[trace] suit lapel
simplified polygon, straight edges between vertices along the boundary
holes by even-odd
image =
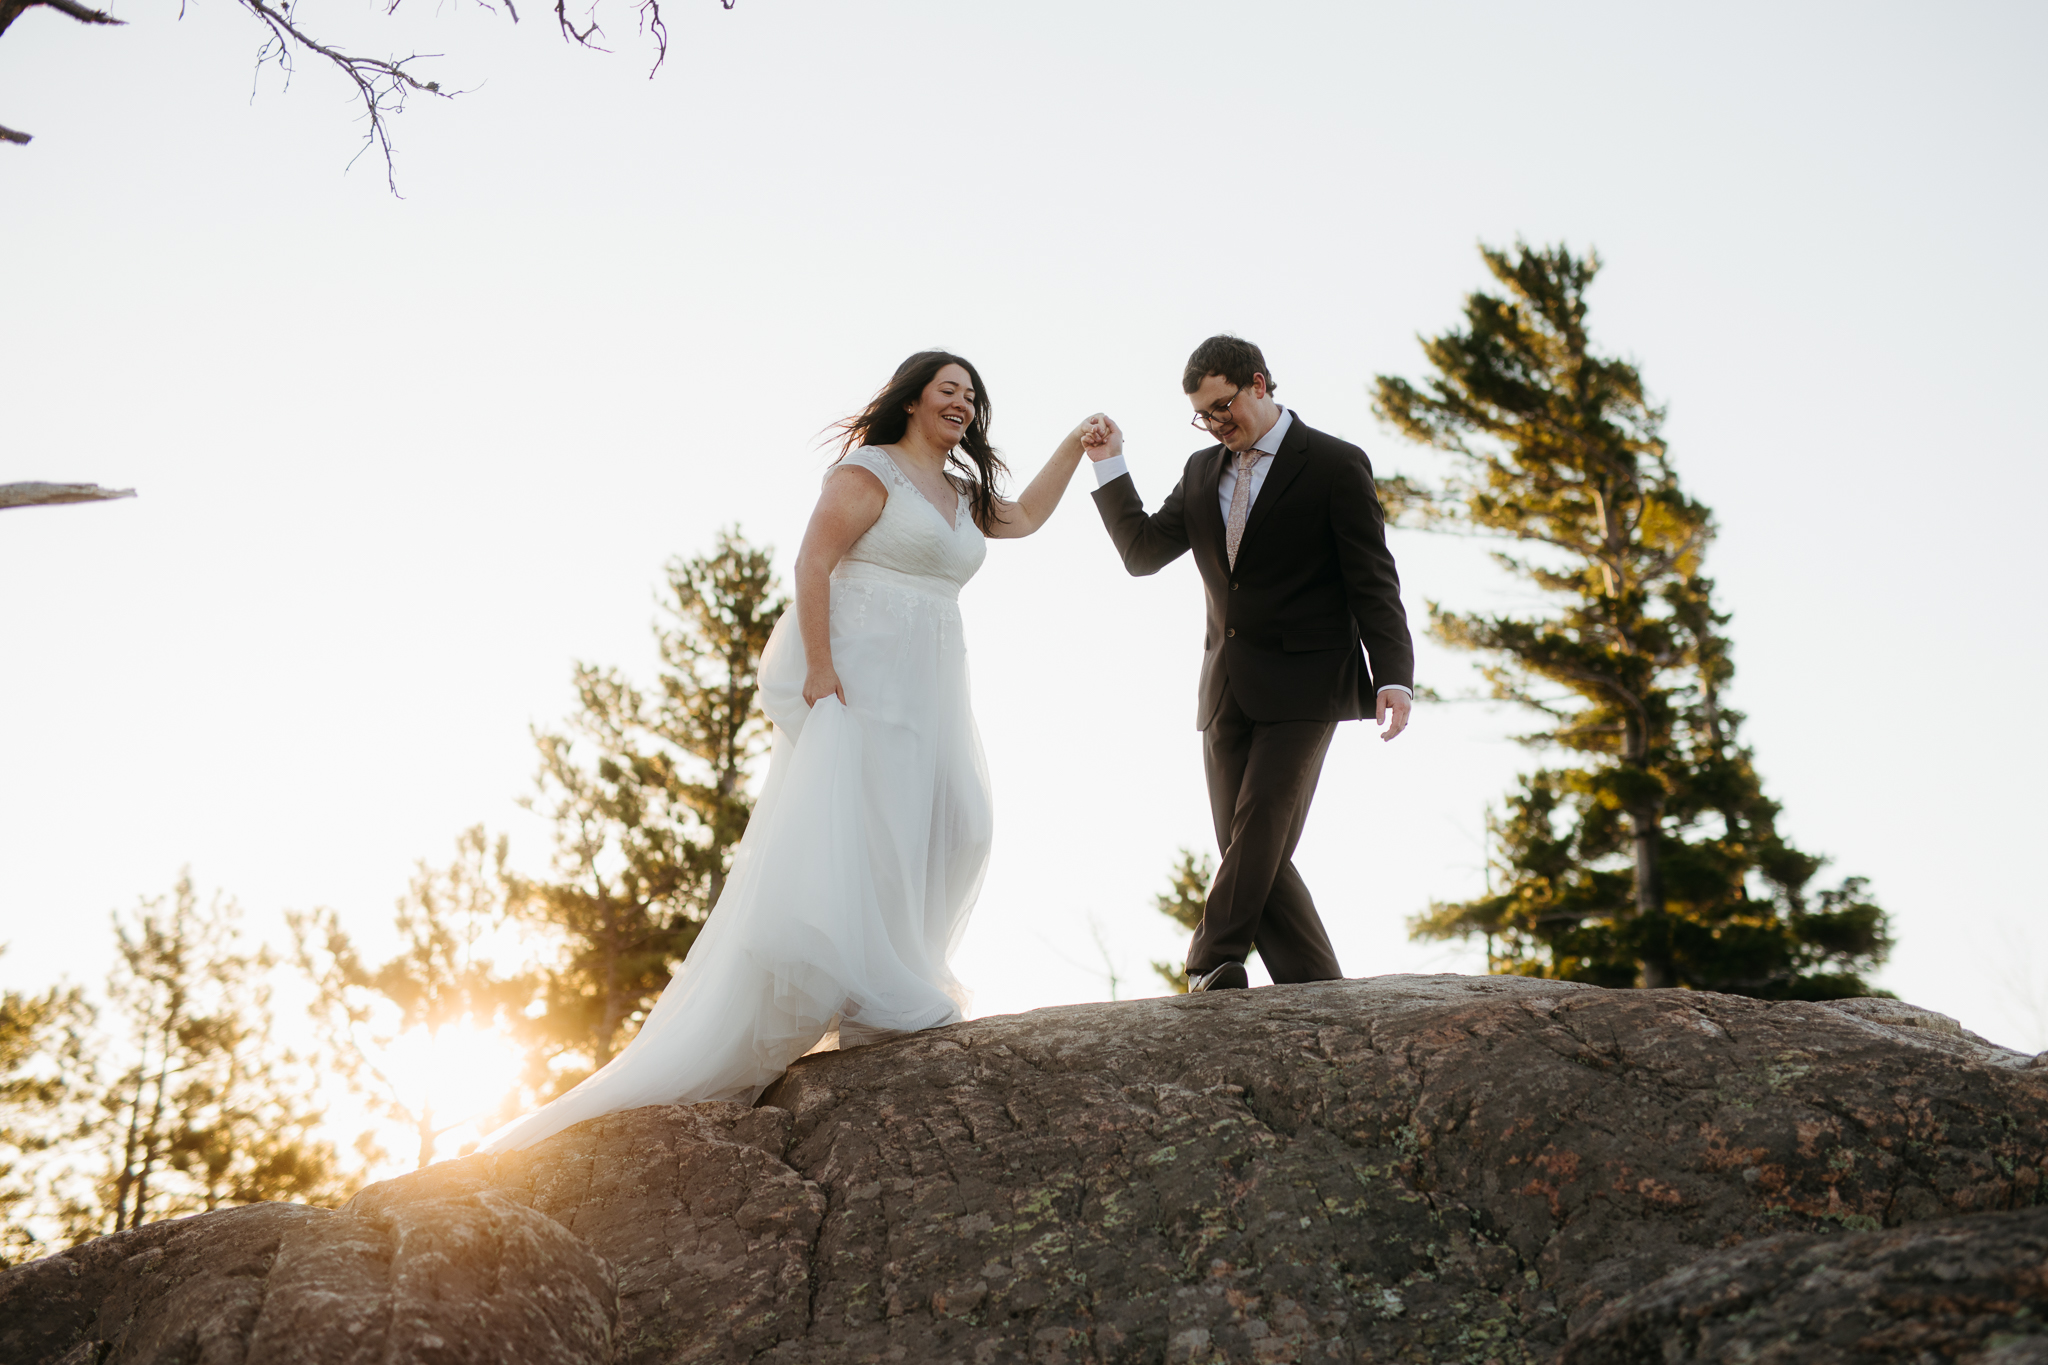
[[[1240,544],[1240,557],[1285,491],[1307,464],[1307,429],[1297,413],[1276,453],[1247,516],[1244,534]]]
[[[1189,494],[1192,505],[1187,510],[1191,544],[1199,536],[1220,567],[1225,561],[1225,524],[1219,501],[1220,478],[1229,452],[1219,444],[1211,450],[1198,468]]]

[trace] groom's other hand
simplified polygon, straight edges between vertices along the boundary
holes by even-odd
[[[1412,700],[1400,691],[1392,689],[1379,691],[1377,698],[1375,721],[1383,728],[1382,741],[1391,741],[1404,731],[1409,722],[1412,706]]]

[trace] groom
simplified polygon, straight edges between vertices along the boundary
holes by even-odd
[[[1292,862],[1336,722],[1373,715],[1390,741],[1406,728],[1412,703],[1412,646],[1368,458],[1360,449],[1310,427],[1271,398],[1276,386],[1257,345],[1222,334],[1202,342],[1189,359],[1182,381],[1198,426],[1219,442],[1191,455],[1180,480],[1156,513],[1148,514],[1124,464],[1121,432],[1107,423],[1107,440],[1089,449],[1098,486],[1093,497],[1128,572],[1148,576],[1191,549],[1205,588],[1207,616],[1197,715],[1213,821],[1222,857],[1185,962],[1191,992],[1246,987],[1245,958],[1256,947],[1276,983],[1337,979],[1341,971],[1308,889]]]

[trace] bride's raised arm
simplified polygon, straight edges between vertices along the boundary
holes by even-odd
[[[832,660],[830,618],[830,578],[833,570],[856,541],[878,520],[887,502],[887,492],[877,475],[860,465],[846,464],[830,473],[808,525],[795,563],[796,607],[807,670],[803,696],[807,707],[832,694],[844,705],[846,699]]]
[[[1100,441],[1089,439],[1091,431],[1099,431],[1100,413],[1082,422],[1062,440],[1044,466],[1015,500],[996,499],[991,517],[980,528],[988,538],[1017,538],[1030,535],[1045,524],[1057,507],[1087,447]]]

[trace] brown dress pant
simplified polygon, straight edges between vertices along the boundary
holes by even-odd
[[[1241,710],[1227,689],[1216,717],[1203,734],[1204,765],[1221,861],[1209,891],[1203,922],[1194,935],[1185,964],[1190,974],[1204,974],[1229,961],[1243,962],[1256,947],[1275,983],[1339,979],[1342,974],[1310,893],[1291,860],[1302,832],[1336,723],[1323,721],[1255,722]]]

